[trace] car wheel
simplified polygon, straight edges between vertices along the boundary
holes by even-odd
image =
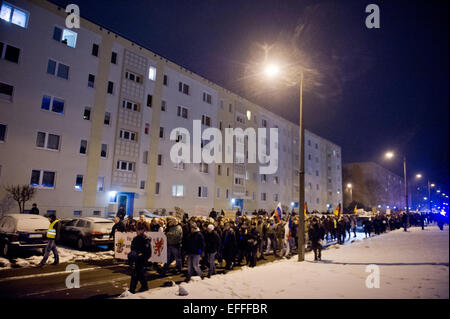
[[[7,244],[6,242],[2,244],[1,247],[1,255],[5,257],[8,255],[9,251],[9,247],[8,242]]]
[[[84,248],[84,244],[83,239],[82,237],[79,237],[77,241],[77,247],[80,251],[81,250]]]

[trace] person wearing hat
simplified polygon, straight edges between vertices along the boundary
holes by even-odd
[[[205,249],[205,243],[204,238],[198,227],[194,223],[191,226],[191,232],[188,236],[187,241],[188,267],[188,273],[186,277],[186,282],[190,281],[191,276],[196,275],[200,276],[203,280],[203,274],[199,266],[200,258]]]
[[[60,225],[59,221],[56,217],[55,215],[47,215],[44,217],[47,217],[50,223],[49,227],[47,231],[47,237],[48,243],[45,249],[44,257],[38,266],[40,267],[44,266],[49,256],[51,250],[53,253],[54,257],[54,261],[53,265],[55,265],[59,264],[59,257],[55,241],[59,234],[59,225]]]
[[[208,278],[216,273],[215,264],[215,258],[218,251],[221,246],[221,239],[216,230],[213,224],[209,224],[207,227],[207,231],[205,234],[205,251],[207,255],[207,258],[209,267],[208,274]]]
[[[182,267],[181,250],[181,246],[183,238],[183,230],[177,219],[173,217],[167,217],[167,227],[165,232],[167,239],[167,262],[165,263],[161,274],[164,276],[166,273],[170,264],[175,260],[176,264],[177,273],[181,273]]]
[[[30,214],[40,215],[38,214],[40,213],[36,203],[33,203],[32,205],[32,209],[30,210]]]

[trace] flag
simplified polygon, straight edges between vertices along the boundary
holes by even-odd
[[[307,208],[307,202],[305,202],[304,205],[304,217],[306,221],[308,211]]]
[[[282,217],[282,210],[281,203],[279,202],[274,213],[275,217],[277,220],[277,222],[280,222]]]
[[[341,218],[341,205],[340,202],[337,206],[335,211],[334,212],[334,213],[338,220],[342,219]]]
[[[357,213],[357,205],[355,205],[354,212],[356,215]]]

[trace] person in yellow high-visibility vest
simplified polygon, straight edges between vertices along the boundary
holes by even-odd
[[[40,266],[41,266],[45,265],[50,253],[50,251],[52,251],[54,256],[54,261],[53,265],[55,265],[59,264],[59,257],[55,242],[57,235],[57,234],[59,227],[59,221],[54,214],[46,217],[48,218],[50,223],[49,227],[47,231],[47,237],[48,243],[45,249],[44,257],[43,258],[39,265]]]

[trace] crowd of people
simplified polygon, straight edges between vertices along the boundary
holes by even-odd
[[[226,271],[232,270],[236,266],[248,265],[250,267],[256,266],[258,260],[263,260],[270,254],[277,258],[288,258],[297,252],[299,216],[293,213],[279,219],[275,213],[270,215],[265,211],[261,210],[249,216],[238,211],[234,218],[226,218],[222,212],[218,213],[213,209],[208,217],[189,217],[186,213],[180,220],[172,216],[153,218],[149,223],[144,215],[140,215],[137,221],[131,217],[125,218],[121,215],[116,216],[111,236],[117,231],[136,231],[143,233],[147,231],[155,231],[164,232],[167,238],[167,262],[161,266],[154,264],[149,266],[156,268],[163,277],[170,270],[176,274],[182,273],[183,267],[187,266],[186,282],[193,276],[199,276],[203,279],[205,270],[208,278],[216,273],[216,263]],[[357,226],[362,226],[366,237],[378,235],[387,231],[414,226],[424,226],[435,221],[435,214],[395,213],[389,215],[378,213],[371,217],[359,218],[353,214],[339,216],[323,214],[309,214],[305,220],[305,237],[307,248],[314,251],[314,257],[316,261],[321,261],[321,250],[326,243],[334,242],[342,244],[356,235]],[[142,278],[145,262],[136,266],[132,278],[132,286],[134,291],[138,279]],[[173,261],[175,261],[175,269],[169,269]],[[142,251],[142,256],[147,253]]]

